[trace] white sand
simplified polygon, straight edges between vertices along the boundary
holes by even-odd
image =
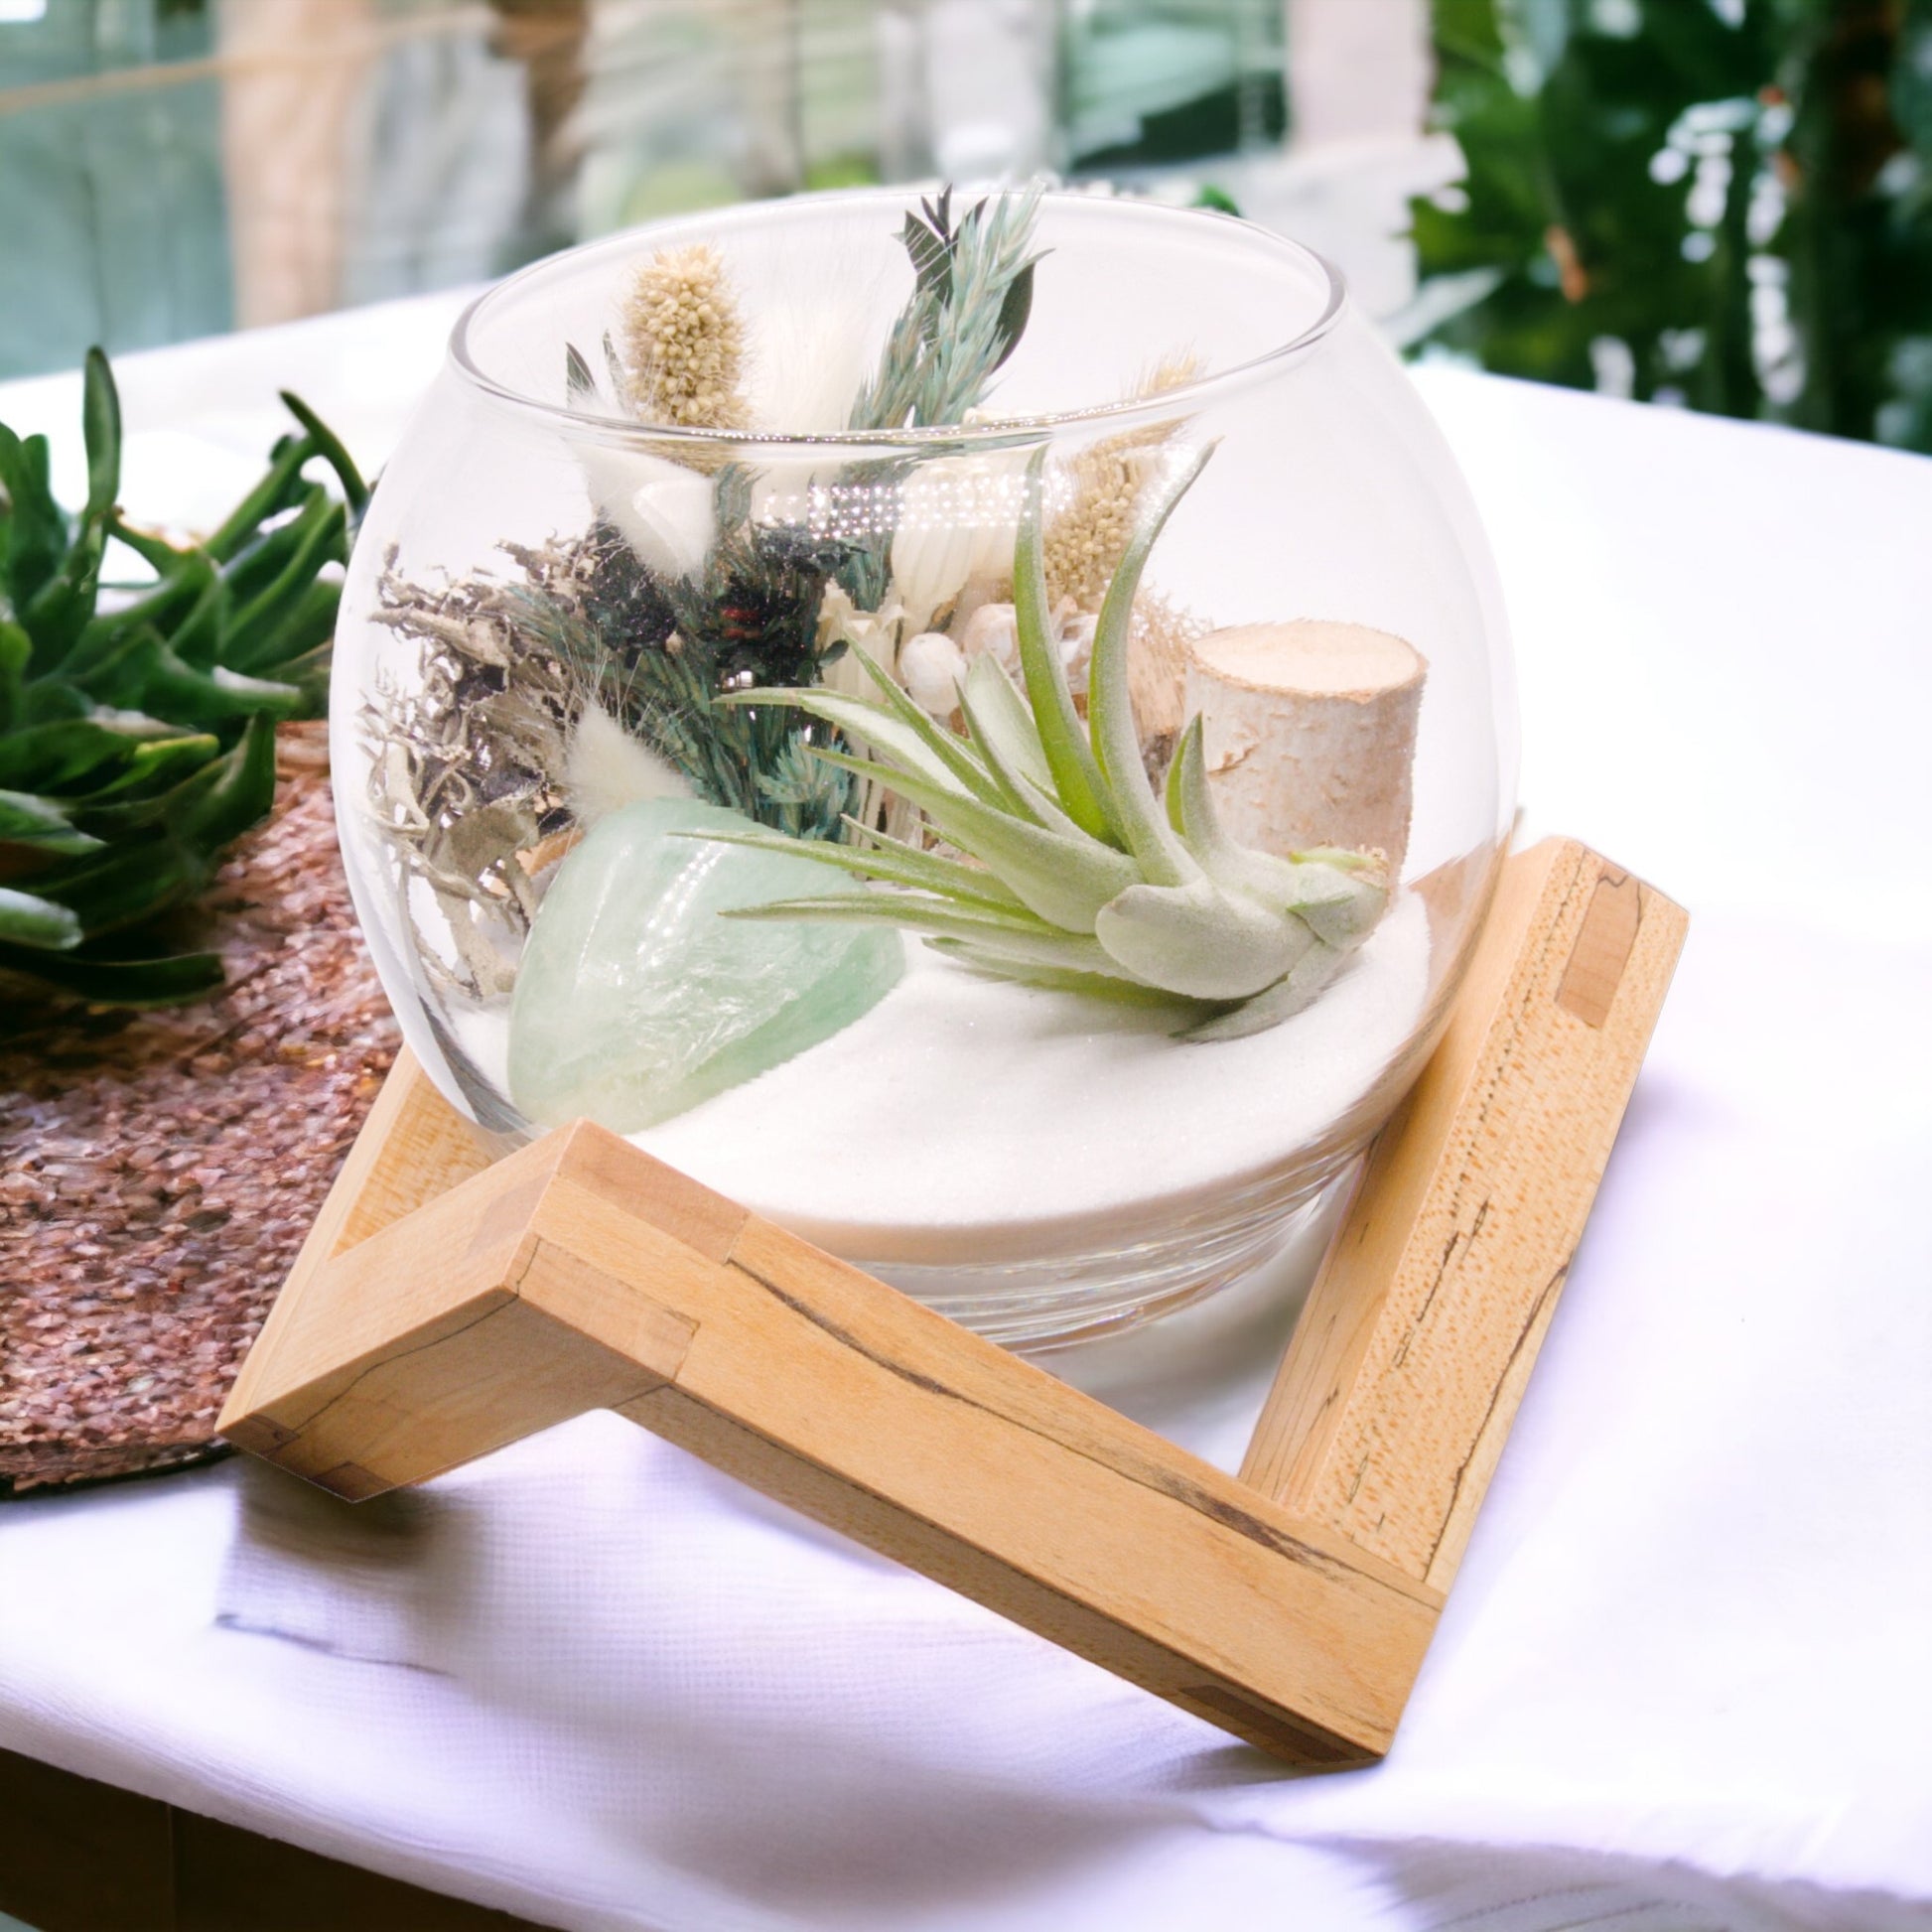
[[[879,1261],[953,1263],[1115,1245],[1127,1221],[1152,1226],[1282,1166],[1357,1103],[1405,1042],[1424,1010],[1431,954],[1425,906],[1405,894],[1341,976],[1301,1016],[1249,1038],[1201,1045],[1173,1040],[1161,1015],[983,979],[909,941],[907,977],[866,1018],[806,1053],[631,1140],[648,1152],[832,1251]]]

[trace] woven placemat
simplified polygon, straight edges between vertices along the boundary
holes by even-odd
[[[273,816],[235,848],[204,902],[228,973],[220,996],[182,1009],[132,1014],[34,1006],[0,993],[0,1494],[190,1464],[222,1452],[213,1425],[228,1388],[398,1048],[395,1025],[355,926],[337,849],[323,725],[284,726],[277,743],[281,783]]]

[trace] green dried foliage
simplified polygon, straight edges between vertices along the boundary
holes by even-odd
[[[799,532],[747,529],[718,547],[696,582],[668,582],[642,565],[617,530],[598,524],[586,536],[533,549],[504,544],[521,575],[509,582],[482,576],[431,588],[384,571],[374,618],[419,645],[420,676],[399,688],[380,682],[365,702],[361,723],[371,754],[369,801],[377,825],[440,904],[459,955],[452,976],[472,998],[506,993],[514,976],[504,944],[527,932],[539,902],[523,857],[574,823],[565,775],[572,736],[589,707],[599,708],[679,771],[701,798],[797,837],[839,838],[857,789],[846,773],[807,757],[806,745],[844,746],[834,729],[789,707],[737,710],[715,703],[720,691],[816,676],[816,621],[828,561]]]
[[[1033,247],[1039,192],[980,201],[953,225],[950,188],[905,216],[900,238],[914,271],[914,290],[888,338],[877,369],[855,400],[848,428],[870,432],[959,424],[985,399],[992,378],[1015,348],[1031,314],[1035,268],[1040,256]],[[886,591],[890,537],[856,547],[839,579],[860,609],[875,609]],[[907,471],[902,461],[856,466],[851,481],[883,484],[898,481]]]
[[[367,500],[365,486],[338,440],[294,396],[283,396],[301,429],[276,443],[266,476],[205,543],[180,548],[125,523],[118,505],[122,424],[108,360],[96,348],[86,358],[82,409],[89,488],[77,515],[62,509],[49,487],[49,443],[0,427],[0,971],[102,1005],[162,1006],[209,992],[222,981],[215,954],[172,949],[161,921],[207,886],[223,848],[266,813],[273,799],[275,721],[316,714],[323,702],[339,587],[320,573],[346,558],[350,520]],[[102,609],[101,573],[110,537],[139,555],[157,574],[154,584]],[[303,473],[319,457],[338,474],[346,505]]]
[[[813,746],[837,748],[843,743],[831,728],[786,706],[740,707],[716,702],[730,693],[816,680],[821,670],[816,624],[826,583],[848,546],[784,527],[737,523],[717,542],[695,580],[661,580],[639,563],[615,530],[596,530],[589,541],[581,601],[572,606],[540,593],[520,598],[530,638],[565,664],[573,683],[684,775],[698,796],[787,834],[812,839],[838,838],[857,791],[857,782],[808,756]]]
[[[924,202],[918,214],[907,212],[901,237],[914,270],[915,288],[887,341],[879,366],[855,402],[849,427],[863,432],[957,424],[982,400],[992,376],[1012,353],[1031,312],[1034,269],[1039,255],[1031,248],[1038,192],[979,202],[953,226],[949,187],[936,203]]]
[[[788,900],[727,916],[886,923],[924,932],[940,949],[999,977],[1111,999],[1178,1005],[1189,1038],[1227,1038],[1268,1029],[1308,1005],[1372,929],[1388,899],[1380,857],[1328,850],[1283,859],[1234,843],[1218,821],[1209,792],[1198,716],[1183,730],[1162,799],[1147,776],[1129,694],[1128,657],[1134,594],[1161,528],[1211,453],[1202,449],[1160,486],[1103,602],[1090,666],[1089,719],[1080,719],[1047,621],[1036,459],[1014,566],[1024,693],[988,654],[975,659],[961,694],[965,738],[939,727],[868,658],[880,698],[855,698],[817,688],[745,693],[745,704],[792,703],[867,745],[892,788],[922,810],[937,836],[976,864],[883,838],[863,846],[799,842],[758,832],[716,838],[760,849],[789,851],[885,884],[876,895]],[[870,768],[847,753],[817,750],[819,759],[859,774]]]
[[[1435,0],[1436,122],[1457,136],[1467,161],[1467,181],[1446,197],[1413,205],[1423,294],[1418,314],[1440,313],[1427,338],[1501,372],[1584,387],[1604,386],[1611,370],[1632,394],[1932,452],[1932,0]]]

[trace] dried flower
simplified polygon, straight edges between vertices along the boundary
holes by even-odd
[[[891,554],[893,588],[919,624],[929,623],[974,579],[997,579],[1009,569],[1024,495],[1023,468],[1012,458],[949,458],[924,464],[903,483]]]
[[[896,663],[899,639],[904,633],[905,609],[895,599],[890,599],[875,611],[861,611],[843,587],[834,582],[827,585],[817,619],[816,642],[823,664],[822,681],[851,695],[864,695],[872,687],[858,660],[854,645],[883,662]]]
[[[851,428],[889,431],[911,425],[956,424],[981,402],[991,378],[1015,348],[1030,315],[1035,254],[1032,247],[1039,191],[981,201],[952,224],[950,189],[906,218],[901,236],[915,273],[915,290],[891,332],[878,366],[853,406]]]
[[[640,563],[657,576],[668,579],[690,578],[700,573],[717,531],[713,481],[696,470],[646,454],[583,442],[576,450],[597,516],[621,534]]]
[[[838,259],[818,263],[816,282],[782,286],[767,307],[752,315],[745,384],[753,427],[778,436],[812,436],[845,430],[865,374],[874,316],[884,299],[879,271],[871,261]]]
[[[1143,589],[1135,601],[1129,659],[1129,673],[1133,707],[1151,759],[1162,769],[1182,725],[1185,676],[1190,646],[1212,627],[1206,619],[1173,604],[1157,592]]]
[[[597,703],[586,703],[570,732],[563,770],[563,788],[571,815],[578,825],[588,828],[602,818],[643,799],[693,796],[690,781]]]
[[[1179,420],[1144,426],[1107,437],[1079,452],[1068,466],[1063,506],[1045,529],[1044,548],[1048,595],[1055,602],[1068,597],[1083,610],[1096,612],[1135,532],[1148,483],[1157,474],[1161,450],[1181,426]],[[1160,394],[1191,380],[1199,367],[1193,355],[1176,355],[1162,362],[1138,384],[1131,400]]]
[[[716,249],[703,242],[685,248],[660,250],[635,275],[624,305],[622,321],[629,402],[634,413],[646,422],[697,428],[745,428],[750,413],[741,391],[744,360],[744,334],[735,297]]]

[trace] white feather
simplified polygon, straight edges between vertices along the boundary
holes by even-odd
[[[588,827],[619,809],[644,799],[693,796],[692,789],[684,776],[597,705],[586,705],[571,732],[565,759],[564,787],[569,808],[580,824]]]
[[[618,529],[642,563],[659,576],[678,578],[692,575],[701,567],[715,535],[714,485],[711,479],[699,472],[653,457],[586,442],[576,449],[597,512]]]
[[[837,278],[820,275],[805,292],[789,292],[757,314],[752,324],[747,390],[755,427],[776,435],[818,435],[845,429],[861,386],[876,359],[881,318],[891,316],[876,273]]]

